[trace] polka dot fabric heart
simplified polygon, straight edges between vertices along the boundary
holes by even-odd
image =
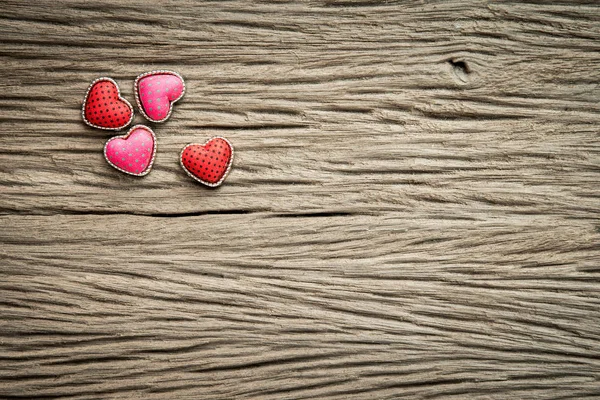
[[[91,83],[84,101],[82,115],[85,122],[89,125],[96,128],[111,130],[118,130],[123,128],[130,124],[133,119],[133,109],[130,103],[121,97],[119,89],[115,81],[110,78],[100,78]]]
[[[211,139],[204,144],[190,144],[185,147],[182,152],[180,161],[182,166],[188,175],[194,179],[208,186],[213,187],[219,186],[227,176],[231,167],[233,160],[233,148],[231,144],[227,139],[220,137],[216,137]]]
[[[137,176],[143,176],[149,173],[152,167],[156,151],[156,139],[152,130],[144,125],[136,125],[125,135],[114,137],[107,141],[104,150],[105,157],[109,164],[120,171]]]
[[[153,122],[162,122],[168,119],[172,112],[173,103],[174,103],[183,97],[185,90],[185,84],[182,77],[177,73],[170,71],[153,71],[137,76],[134,86],[136,101],[141,112],[147,119]]]

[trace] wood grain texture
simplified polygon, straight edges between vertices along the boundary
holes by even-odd
[[[0,208],[0,398],[286,399],[503,398],[592,398],[600,396],[600,7],[596,1],[317,1],[313,2],[40,0],[33,2],[4,0],[0,12]],[[101,148],[112,133],[87,127],[81,120],[80,103],[91,80],[111,75],[131,101],[134,77],[152,69],[174,69],[186,78],[187,92],[166,124],[150,124],[159,139],[154,171],[142,179],[121,174],[104,161]],[[223,186],[215,191],[198,186],[181,170],[177,159],[182,146],[217,135],[229,138],[236,150],[234,169]]]

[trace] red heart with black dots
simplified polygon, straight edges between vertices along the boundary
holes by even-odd
[[[118,130],[123,128],[130,124],[133,119],[133,109],[130,103],[120,96],[120,92],[116,82],[109,78],[99,78],[92,83],[89,88],[84,101],[82,114],[85,122],[90,126],[102,129],[114,130]]]
[[[213,187],[219,186],[223,182],[230,170],[233,160],[233,148],[231,144],[227,139],[220,137],[215,137],[202,144],[188,144],[182,151],[180,160],[183,168],[194,179],[208,186]]]

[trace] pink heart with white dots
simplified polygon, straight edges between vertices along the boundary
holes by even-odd
[[[136,78],[134,87],[137,104],[142,114],[149,120],[153,122],[162,122],[168,119],[171,115],[173,104],[184,96],[185,88],[185,84],[183,78],[177,73],[170,71],[154,71],[142,74]]]
[[[125,135],[113,137],[106,142],[104,150],[104,154],[107,161],[110,165],[122,172],[132,175],[139,176],[143,176],[149,173],[153,163],[156,151],[156,137],[151,129],[143,125],[136,125]]]

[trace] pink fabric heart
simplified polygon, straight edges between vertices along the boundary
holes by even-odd
[[[146,126],[140,125],[136,125],[125,135],[113,137],[107,141],[104,150],[105,157],[109,164],[115,168],[125,173],[137,176],[143,176],[149,173],[153,163],[156,150],[156,139],[152,130]]]
[[[155,71],[140,75],[136,80],[135,88],[138,105],[142,113],[148,119],[154,122],[162,122],[168,119],[172,111],[172,105],[183,96],[185,89],[183,78],[174,72],[168,71]]]

